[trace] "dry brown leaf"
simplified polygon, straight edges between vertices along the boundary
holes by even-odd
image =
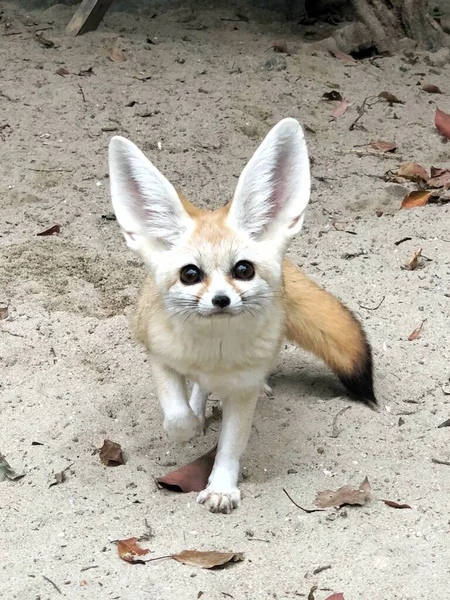
[[[55,43],[51,40],[47,38],[41,33],[35,33],[36,38],[43,46],[48,48],[55,47]]]
[[[127,562],[135,564],[141,564],[146,561],[138,558],[147,554],[151,551],[150,550],[141,548],[137,543],[137,538],[135,537],[123,540],[120,540],[117,545],[118,552],[121,559]]]
[[[207,453],[194,461],[176,470],[171,472],[164,476],[156,479],[157,484],[162,487],[171,491],[181,492],[185,493],[202,491],[206,486],[214,463],[217,447],[217,445]]]
[[[103,446],[99,451],[99,456],[102,463],[107,466],[117,466],[125,464],[120,444],[113,442],[109,440],[104,440]]]
[[[15,481],[21,479],[26,474],[19,474],[14,471],[4,456],[0,452],[0,482],[4,481],[7,479],[11,481]]]
[[[421,181],[419,180],[428,181],[429,176],[426,170],[422,165],[415,163],[403,163],[399,168],[397,174],[398,176],[415,181]]]
[[[344,597],[343,593],[335,593],[325,599],[326,600],[345,600]]]
[[[346,111],[347,110],[349,106],[349,102],[348,101],[344,99],[333,112],[332,115],[335,118],[341,117]]]
[[[427,186],[431,187],[436,188],[444,187],[446,189],[450,189],[450,169],[442,168],[438,168],[431,166],[431,175],[427,182]]]
[[[363,481],[358,489],[354,489],[350,486],[347,485],[342,487],[335,491],[327,490],[318,493],[313,503],[321,508],[338,507],[345,505],[364,505],[371,493],[371,489],[367,476]]]
[[[386,500],[380,500],[383,502],[388,506],[393,508],[400,509],[412,509],[410,508],[412,507],[407,504],[401,504],[394,501]]]
[[[400,100],[393,94],[387,91],[383,91],[377,96],[387,101],[390,104],[404,104],[404,102]]]
[[[60,225],[55,225],[46,230],[35,235],[40,236],[49,236],[60,233],[61,229]]]
[[[70,74],[70,73],[66,68],[62,67],[56,71],[56,75],[57,74],[61,76],[66,76]]]
[[[420,259],[422,252],[422,248],[419,248],[419,249],[415,251],[413,255],[406,265],[403,268],[406,270],[414,270],[418,267],[420,263]]]
[[[435,121],[435,125],[441,135],[445,136],[446,138],[450,139],[450,115],[444,112],[437,107],[436,108]]]
[[[0,320],[5,320],[8,318],[9,314],[9,310],[8,306],[0,306]]]
[[[396,144],[391,142],[381,141],[371,141],[371,146],[375,149],[380,151],[381,152],[385,153],[390,152],[394,152],[397,148]]]
[[[110,52],[108,56],[110,60],[117,63],[126,61],[126,58],[122,49],[118,48],[113,48]]]
[[[438,94],[442,94],[442,92],[436,85],[430,84],[425,84],[427,85],[423,85],[422,90],[427,92],[429,93]]]
[[[413,331],[408,337],[408,341],[413,341],[419,338],[421,335],[424,323],[425,323],[426,319],[424,320],[423,320],[421,324],[416,328]]]
[[[234,562],[238,562],[244,560],[244,554],[242,553],[207,551],[185,550],[178,554],[172,555],[172,558],[186,565],[195,566],[205,569],[210,569]]]
[[[401,206],[402,209],[408,209],[425,206],[433,194],[434,193],[424,190],[414,191],[409,193],[403,200]]]
[[[274,50],[276,52],[289,54],[290,53],[287,42],[284,40],[277,40],[272,44],[270,48]]]
[[[323,99],[329,101],[341,101],[343,100],[342,96],[339,91],[335,90],[332,90],[328,92],[325,92],[322,96]]]
[[[333,53],[336,58],[347,62],[354,62],[355,60],[352,56],[340,51],[337,51]]]

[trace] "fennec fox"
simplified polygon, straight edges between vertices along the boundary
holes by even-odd
[[[239,462],[248,440],[258,397],[286,339],[317,355],[334,371],[352,396],[370,405],[376,403],[373,387],[371,350],[361,326],[352,313],[335,298],[312,282],[284,256],[292,239],[301,229],[310,194],[310,175],[308,153],[302,129],[296,120],[288,118],[279,122],[268,134],[241,174],[231,204],[213,211],[200,210],[184,199],[134,144],[121,137],[113,136],[109,148],[110,181],[113,207],[128,246],[140,255],[149,272],[138,302],[135,322],[136,338],[147,347],[151,360],[155,384],[164,415],[164,428],[171,439],[183,443],[204,432],[206,399],[212,391],[223,398],[223,422],[214,465],[207,487],[196,498],[212,512],[228,513],[241,502],[238,486]],[[189,399],[186,380],[194,383]]]

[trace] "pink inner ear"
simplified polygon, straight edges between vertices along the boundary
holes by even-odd
[[[289,159],[289,154],[286,153],[279,156],[271,177],[272,188],[273,190],[270,200],[270,208],[268,214],[270,220],[274,219],[283,209],[288,199],[287,194],[287,185],[286,185],[291,167]]]
[[[293,228],[298,222],[302,215],[302,213],[300,214],[292,220],[288,228],[289,229]]]

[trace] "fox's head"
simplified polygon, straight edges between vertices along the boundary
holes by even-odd
[[[113,137],[108,148],[112,202],[116,216],[129,247],[141,256],[152,275],[169,314],[205,322],[225,316],[266,316],[280,285],[283,257],[292,239],[301,229],[310,193],[310,177],[308,153],[302,129],[296,120],[289,118],[281,121],[270,131],[241,174],[231,203],[215,211],[204,211],[196,208],[179,195],[169,182],[132,142],[118,136]]]

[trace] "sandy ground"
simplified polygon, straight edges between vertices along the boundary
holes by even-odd
[[[1,3],[0,42],[0,302],[9,305],[10,317],[0,324],[0,451],[24,478],[0,483],[0,594],[2,599],[43,600],[64,597],[74,599],[288,599],[306,596],[316,584],[315,600],[343,591],[345,600],[419,600],[447,598],[450,573],[449,466],[432,463],[432,458],[450,462],[449,429],[436,427],[450,417],[449,375],[450,206],[435,204],[413,210],[397,210],[410,185],[387,183],[379,176],[407,161],[450,167],[448,148],[433,128],[435,101],[450,113],[450,96],[430,96],[417,83],[433,83],[450,92],[440,56],[421,54],[346,63],[321,52],[308,52],[288,25],[268,23],[221,21],[235,16],[231,9],[158,13],[154,18],[111,13],[97,32],[72,40],[62,33],[74,9],[58,7],[29,15],[10,4]],[[214,515],[195,503],[195,496],[157,491],[153,478],[200,455],[215,443],[220,423],[211,419],[206,437],[185,448],[175,448],[165,439],[145,353],[131,341],[127,322],[144,272],[138,260],[126,248],[116,224],[101,217],[109,211],[107,146],[112,133],[124,134],[140,145],[168,177],[199,205],[218,206],[230,197],[238,174],[270,126],[285,116],[295,116],[311,129],[307,132],[313,163],[313,193],[305,227],[289,254],[310,276],[346,302],[361,317],[374,349],[379,414],[349,402],[333,375],[314,359],[288,346],[271,381],[276,397],[261,399],[243,469],[243,505],[230,516]],[[154,532],[147,545],[157,557],[188,548],[244,551],[245,562],[211,573],[166,560],[136,567],[120,561],[113,540],[144,534],[146,519]],[[317,491],[347,484],[358,485],[367,474],[374,490],[367,506],[310,514],[299,511],[283,493],[283,487],[303,506],[311,507]],[[122,444],[127,464],[117,468],[104,468],[95,452],[106,437]],[[348,131],[365,96],[391,91],[406,104],[376,103],[360,121],[367,130]],[[337,87],[352,105],[339,120],[329,118],[337,104],[320,100],[324,92]],[[397,154],[378,157],[366,144],[375,139],[397,142]],[[427,258],[415,272],[400,268],[420,246]],[[273,55],[267,48],[282,35],[293,51],[290,56]],[[46,49],[32,34],[41,27],[56,47]],[[381,503],[380,498],[410,503],[412,510],[396,510]],[[107,57],[112,47],[122,48],[127,61],[115,64]],[[54,473],[67,468],[65,483],[48,488]],[[332,437],[334,416],[345,406],[352,407],[339,417],[339,437]],[[49,238],[35,235],[57,223],[62,233]],[[422,336],[414,342],[406,338],[425,319]],[[264,66],[268,58],[278,61],[273,69]],[[76,75],[92,66],[92,75]],[[62,66],[71,74],[56,74]]]

